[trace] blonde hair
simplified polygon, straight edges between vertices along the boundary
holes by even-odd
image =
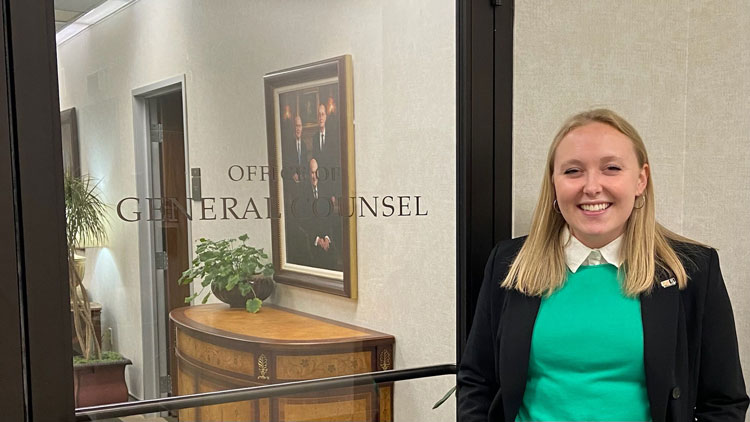
[[[501,285],[532,296],[550,294],[563,285],[566,277],[566,264],[561,233],[566,224],[563,215],[553,210],[555,192],[553,181],[555,152],[562,139],[574,129],[597,122],[611,126],[629,138],[632,142],[640,168],[649,163],[645,146],[640,136],[632,125],[611,110],[605,109],[596,109],[577,114],[569,118],[558,131],[549,149],[541,190],[534,213],[529,235],[512,264],[507,275]],[[623,263],[619,269],[624,272],[623,291],[627,296],[632,297],[651,291],[657,268],[665,270],[675,277],[680,289],[685,289],[688,279],[685,268],[669,241],[681,241],[696,244],[698,243],[672,232],[656,222],[654,194],[652,179],[648,177],[646,188],[636,203],[644,200],[642,208],[634,208],[627,222],[620,254]]]

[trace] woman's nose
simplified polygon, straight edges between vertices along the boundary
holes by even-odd
[[[598,195],[601,191],[601,186],[598,175],[591,173],[589,173],[586,177],[585,185],[583,190],[585,195],[594,196]]]

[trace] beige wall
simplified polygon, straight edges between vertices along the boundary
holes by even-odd
[[[102,181],[102,190],[109,203],[136,194],[135,150],[133,137],[132,90],[177,75],[185,74],[186,86],[189,166],[202,168],[203,196],[265,197],[268,193],[268,184],[230,182],[225,173],[231,164],[267,164],[263,80],[265,73],[344,54],[352,54],[354,71],[356,189],[359,196],[391,194],[422,195],[430,215],[418,218],[364,218],[358,220],[359,299],[355,301],[280,284],[270,300],[281,305],[388,333],[396,336],[395,368],[455,362],[455,177],[455,141],[455,14],[453,1],[363,1],[355,3],[335,0],[308,2],[278,1],[140,0],[58,47],[62,108],[78,107],[83,170]],[[104,324],[115,328],[115,346],[135,362],[127,373],[131,391],[140,398],[142,378],[141,324],[140,303],[137,226],[113,218],[109,248],[89,253],[87,280],[95,299],[104,304]],[[395,416],[400,420],[453,420],[455,407],[452,401],[435,412],[429,408],[454,384],[453,376],[398,384],[395,388]],[[192,221],[192,236],[219,238],[248,233],[255,244],[270,250],[271,234],[269,222]]]
[[[614,0],[591,2],[567,1],[520,1],[515,4],[514,71],[514,213],[514,236],[526,235],[539,190],[547,148],[558,127],[567,116],[582,110],[601,106],[611,108],[623,115],[639,130],[649,151],[657,197],[657,218],[669,228],[716,247],[719,251],[724,277],[733,302],[745,376],[750,380],[750,236],[750,134],[750,58],[747,41],[750,37],[750,9],[745,1],[708,1],[684,0],[623,2]]]

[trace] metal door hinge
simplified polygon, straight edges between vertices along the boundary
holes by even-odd
[[[159,389],[160,393],[172,394],[172,382],[170,374],[165,376],[161,376],[159,379]]]
[[[155,252],[155,266],[157,270],[166,270],[168,267],[168,260],[167,253],[164,251],[160,252]]]

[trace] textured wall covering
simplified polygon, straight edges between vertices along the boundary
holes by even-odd
[[[686,69],[687,86],[685,103],[684,178],[683,230],[685,234],[708,243],[718,249],[724,275],[734,306],[746,383],[750,384],[750,235],[750,126],[750,53],[748,49],[750,37],[750,7],[747,1],[691,1],[688,50],[689,54]]]
[[[747,41],[750,37],[750,9],[745,1],[695,1],[685,0],[621,2],[612,0],[592,2],[564,1],[522,1],[516,1],[514,67],[514,236],[526,234],[538,193],[547,149],[556,130],[566,117],[581,110],[602,106],[616,110],[634,124],[646,143],[651,160],[657,199],[657,218],[668,227],[719,249],[723,272],[733,302],[746,380],[750,380],[750,239],[750,169],[750,55]]]
[[[355,301],[280,284],[270,300],[284,306],[389,333],[396,337],[395,368],[455,362],[455,76],[455,6],[453,1],[366,1],[354,3],[334,0],[310,2],[274,1],[210,1],[163,0],[136,2],[63,44],[58,49],[62,107],[78,107],[83,170],[102,180],[102,188],[109,203],[136,194],[131,90],[177,75],[185,74],[190,167],[202,167],[203,196],[263,197],[269,193],[266,182],[230,182],[225,174],[231,164],[258,165],[267,163],[263,78],[265,73],[344,54],[353,55],[357,195],[422,195],[429,213],[428,217],[364,218],[358,220],[359,299]],[[132,393],[141,396],[141,325],[153,323],[141,320],[137,234],[137,226],[114,219],[109,247],[89,256],[87,279],[96,300],[104,304],[104,324],[115,327],[116,347],[135,361],[127,373]],[[455,383],[450,376],[397,384],[395,388],[395,417],[401,420],[454,420],[453,400],[434,412],[429,408]],[[192,237],[222,238],[248,232],[256,245],[271,249],[270,222],[192,221]]]

